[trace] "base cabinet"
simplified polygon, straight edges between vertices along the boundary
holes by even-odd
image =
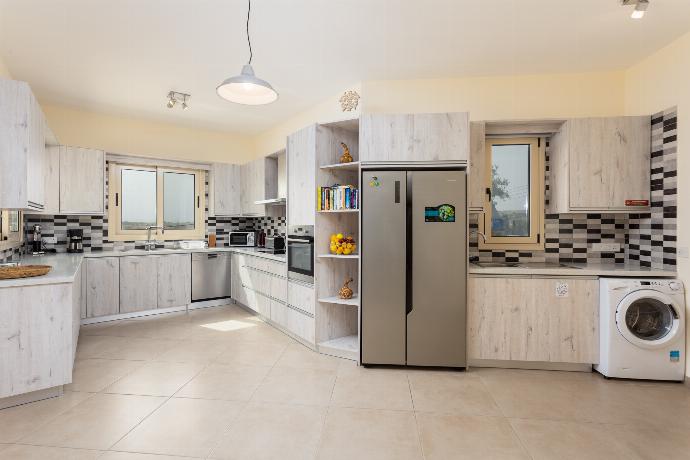
[[[168,308],[188,305],[191,301],[191,254],[173,254],[158,257],[157,286],[157,308]]]
[[[157,309],[158,301],[158,256],[129,256],[121,258],[120,265],[120,313],[128,313],[153,309]]]
[[[599,344],[599,322],[598,317],[599,281],[595,279],[572,278],[566,279],[542,278],[470,277],[468,287],[468,347],[470,359],[509,360],[540,362],[593,364],[598,362]]]
[[[104,257],[100,258],[85,259],[86,275],[86,317],[91,318],[118,314],[120,305],[120,278],[119,257]]]

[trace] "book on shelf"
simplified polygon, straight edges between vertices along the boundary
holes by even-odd
[[[341,185],[337,184],[329,187],[318,187],[317,196],[317,211],[330,211],[352,209],[358,209],[359,201],[359,193],[358,189],[350,185]]]

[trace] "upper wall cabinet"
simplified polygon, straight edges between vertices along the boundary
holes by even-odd
[[[486,158],[485,147],[485,122],[470,122],[470,162],[468,180],[468,210],[471,212],[483,212],[484,208],[486,188],[485,179]]]
[[[651,121],[649,116],[633,117],[588,118],[567,120],[558,132],[551,137],[549,150],[551,198],[549,208],[549,213],[608,212],[639,212],[648,209],[650,194]]]
[[[267,215],[266,205],[256,202],[277,198],[278,176],[278,162],[276,158],[268,157],[263,157],[240,166],[240,181],[241,185],[240,196],[240,202],[242,215],[251,216],[263,216]]]
[[[240,195],[241,186],[240,169],[240,165],[216,163],[212,165],[213,185],[213,198],[214,214],[217,216],[237,216],[242,214]]]
[[[23,209],[31,211],[42,211],[44,207],[45,193],[44,165],[45,157],[46,121],[42,111],[28,84],[12,80],[0,79],[0,208]]]
[[[360,122],[360,161],[402,161],[406,162],[419,161],[448,161],[469,160],[470,140],[469,113],[411,114],[370,114],[362,116]]]
[[[288,225],[315,225],[316,197],[316,125],[311,125],[289,136],[287,140],[287,159],[288,181],[287,211]]]
[[[104,188],[105,168],[105,153],[101,150],[61,146],[59,163],[60,203],[60,214],[71,214],[102,215],[104,211],[104,202],[105,192]]]

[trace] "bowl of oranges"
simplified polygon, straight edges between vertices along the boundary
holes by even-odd
[[[330,238],[330,253],[338,255],[350,255],[355,253],[356,247],[354,238],[350,236],[346,237],[341,233],[336,234],[332,234]]]

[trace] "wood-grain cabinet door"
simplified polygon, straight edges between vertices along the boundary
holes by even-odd
[[[119,257],[101,257],[99,258],[89,258],[85,260],[86,274],[86,317],[91,318],[118,314],[120,310],[120,292]]]
[[[628,117],[586,118],[568,120],[569,160],[569,195],[570,207],[575,209],[604,210],[626,210],[625,200],[650,200],[651,121],[649,116]]]
[[[241,214],[241,207],[240,192],[242,187],[241,183],[240,166],[232,164],[214,164],[212,167],[213,179],[214,211],[216,216],[236,216]]]
[[[551,279],[470,277],[468,293],[468,344],[470,359],[510,360],[567,363],[597,363],[599,346],[598,335],[598,279]]]
[[[470,122],[470,162],[468,180],[468,207],[470,211],[483,212],[484,208],[486,193],[486,189],[489,185],[485,183],[486,160],[485,141],[485,122]]]
[[[120,264],[120,313],[128,313],[156,309],[158,302],[158,260],[159,256],[147,256],[131,256],[121,257]]]
[[[316,195],[315,171],[316,165],[315,151],[316,133],[316,125],[311,125],[289,136],[288,135],[287,148],[288,192],[287,212],[290,225],[314,225],[315,221]]]
[[[158,256],[157,289],[158,300],[157,305],[158,308],[168,308],[172,307],[185,306],[191,303],[191,254],[173,254]]]
[[[101,150],[89,149],[63,146],[60,150],[60,214],[79,214],[100,215],[104,213],[104,186],[105,164],[105,153]]]

